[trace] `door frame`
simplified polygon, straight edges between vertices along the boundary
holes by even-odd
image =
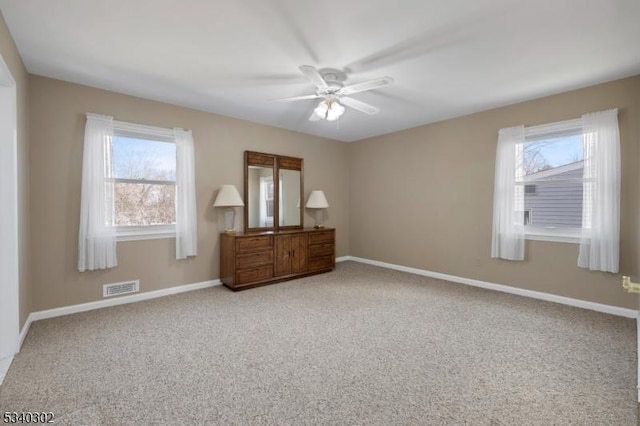
[[[16,84],[9,68],[0,54],[0,200],[4,200],[0,204],[0,272],[0,385],[3,380],[15,353],[19,350],[19,255],[18,180],[17,133],[17,107]]]

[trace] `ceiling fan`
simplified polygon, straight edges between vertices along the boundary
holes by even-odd
[[[309,119],[311,121],[317,121],[323,119],[333,121],[339,118],[345,111],[344,105],[361,112],[371,115],[377,114],[380,110],[378,108],[366,103],[350,97],[350,95],[370,90],[381,88],[391,84],[394,80],[389,77],[383,77],[367,81],[346,86],[342,82],[346,80],[346,74],[342,71],[336,69],[326,68],[319,70],[312,66],[308,65],[302,65],[298,68],[302,73],[310,82],[316,86],[316,94],[277,99],[276,101],[291,101],[322,98],[323,99],[314,110]]]

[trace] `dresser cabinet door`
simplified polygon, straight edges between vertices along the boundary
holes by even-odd
[[[292,241],[290,236],[286,235],[287,236],[275,236],[275,266],[274,275],[279,276],[289,274],[291,270],[291,251]]]
[[[308,238],[307,234],[297,234],[292,237],[292,244],[291,273],[299,273],[307,271],[307,258],[308,242]]]
[[[308,245],[308,238],[306,234],[294,234],[292,235],[281,235],[275,237],[275,268],[274,275],[277,276],[287,275],[295,273],[299,273],[307,271],[308,267],[307,255]]]

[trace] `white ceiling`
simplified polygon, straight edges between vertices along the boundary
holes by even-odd
[[[239,1],[171,0],[0,0],[0,7],[29,73],[65,80],[344,141],[352,141],[632,75],[640,74],[640,0],[325,0],[245,0]],[[315,93],[314,87],[297,71],[300,64],[343,69],[348,72],[347,85],[386,75],[395,78],[393,86],[352,96],[382,109],[374,117],[349,109],[338,122],[307,121],[318,100],[274,104],[271,99]]]

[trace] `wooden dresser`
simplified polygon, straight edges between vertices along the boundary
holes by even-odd
[[[335,229],[329,228],[322,229],[305,229],[247,233],[221,234],[221,280],[225,286],[233,290],[240,290],[305,276],[327,272],[335,268]]]

